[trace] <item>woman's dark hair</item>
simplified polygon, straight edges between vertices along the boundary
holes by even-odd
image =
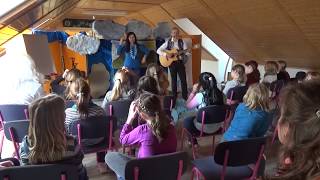
[[[158,95],[159,93],[158,84],[157,82],[153,77],[149,76],[143,76],[139,79],[138,83],[136,95],[136,97],[139,97],[143,92],[147,92],[152,93]]]
[[[217,84],[215,76],[211,73],[208,72],[204,72],[200,74],[199,79],[199,83],[202,88],[203,88],[204,92],[204,103],[207,105],[219,105],[223,104],[223,96],[221,91],[217,88]]]
[[[304,179],[309,180],[314,180],[320,177],[320,102],[320,81],[315,80],[296,84],[287,85],[280,95],[280,103],[281,115],[278,123],[279,131],[279,136],[283,137],[282,143],[283,143],[280,155],[280,163],[282,166],[281,171],[283,172],[276,177],[270,177],[270,179],[293,180],[300,180]],[[287,158],[290,158],[290,163],[284,163]],[[284,127],[287,127],[287,133],[283,132]]]
[[[126,52],[130,52],[130,43],[129,38],[132,34],[135,38],[135,43],[138,47],[137,38],[134,32],[128,32],[126,37],[125,50]]]
[[[157,138],[160,142],[167,137],[167,133],[170,122],[170,121],[166,115],[166,113],[164,113],[162,108],[162,104],[158,96],[154,94],[152,94],[148,92],[143,92],[139,97],[138,102],[138,106],[137,106],[139,111],[144,113],[148,115],[149,117],[153,117],[154,118],[151,122],[151,128],[153,133]]]

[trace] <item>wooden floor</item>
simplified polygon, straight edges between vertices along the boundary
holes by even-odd
[[[96,159],[95,154],[90,154],[85,156],[84,163],[87,169],[88,173],[90,179],[95,180],[114,180],[117,178],[116,177],[112,171],[107,172],[109,173],[104,174],[100,174],[97,169],[96,166]],[[276,164],[277,160],[277,154],[279,145],[280,144],[276,143],[272,145],[268,143],[266,151],[267,162],[266,169],[266,174],[271,174],[275,173]],[[201,157],[209,156],[211,152],[211,146],[212,138],[210,137],[205,137],[200,139],[199,142],[200,147],[198,152],[198,156]],[[187,172],[183,175],[182,179],[185,180],[189,180],[190,178],[192,166],[191,161],[188,166],[188,168]],[[184,150],[188,152],[191,160],[192,154],[191,148],[185,145]],[[217,136],[216,142],[219,142],[221,136]],[[180,143],[178,143],[179,147],[180,149]]]

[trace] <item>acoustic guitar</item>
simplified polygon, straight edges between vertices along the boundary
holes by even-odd
[[[175,49],[167,50],[163,51],[166,52],[167,56],[159,56],[159,60],[161,65],[164,67],[168,67],[175,61],[180,60],[180,56],[184,53],[185,53],[189,50],[178,50],[174,48]]]

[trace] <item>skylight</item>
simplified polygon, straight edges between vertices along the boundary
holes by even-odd
[[[9,1],[4,2],[6,3],[1,3],[0,10],[0,17],[12,10],[23,3],[24,2],[27,0],[11,0]]]
[[[225,76],[225,69],[228,72],[232,71],[231,70],[233,59],[227,54],[217,45],[204,33],[192,22],[187,18],[180,18],[182,19],[177,19],[173,20],[183,31],[190,35],[202,35],[202,47],[205,49],[215,57],[218,61],[218,66],[219,72],[218,77],[216,77],[219,81],[223,81]]]

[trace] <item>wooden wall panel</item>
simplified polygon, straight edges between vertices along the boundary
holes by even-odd
[[[224,25],[223,21],[218,17],[201,1],[195,0],[186,1],[178,0],[174,0],[161,5],[175,18],[182,18],[187,17],[197,26],[221,48],[229,55],[235,60],[244,60],[249,59],[256,58],[256,54],[249,52],[245,45],[238,39],[228,27]]]

